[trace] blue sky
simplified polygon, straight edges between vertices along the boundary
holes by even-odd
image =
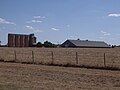
[[[47,40],[52,42],[55,43],[61,43],[65,41],[67,39],[78,39],[84,40],[88,39],[89,40],[100,41],[104,41],[111,45],[115,44],[120,45],[120,0],[0,0],[0,41],[1,39],[3,45],[7,43],[7,37],[8,33],[14,33],[27,34],[34,33],[37,38],[37,41],[43,42]]]

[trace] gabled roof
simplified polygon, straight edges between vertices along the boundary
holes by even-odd
[[[81,40],[66,40],[68,41],[75,45],[75,46],[80,47],[110,47],[108,44],[102,41],[95,41]]]

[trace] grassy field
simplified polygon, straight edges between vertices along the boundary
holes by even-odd
[[[78,65],[82,66],[99,67],[106,67],[104,66],[118,68],[120,69],[120,48],[2,48],[1,46],[0,51],[0,59],[6,61],[24,62],[29,62],[39,64],[51,64],[53,61],[53,64],[66,65],[66,64],[80,66]],[[76,54],[77,52],[77,56]]]
[[[49,64],[53,61],[53,64],[61,64],[66,65],[64,64],[78,65],[91,66],[100,67],[104,67],[104,57],[106,66],[120,68],[120,49],[118,48],[0,48],[0,60],[8,61],[12,61],[14,60],[17,62],[33,62],[33,59],[35,64],[28,64],[14,63],[0,62],[0,90],[120,90],[120,70],[110,70],[90,69],[81,68],[69,67],[49,66],[46,65]],[[78,62],[76,64],[76,51],[77,53],[77,58]],[[45,65],[40,65],[41,64],[47,64]],[[39,65],[35,65],[38,64],[40,64]],[[105,53],[105,58],[104,56]]]
[[[94,69],[90,69],[66,67],[50,66],[40,65],[28,64],[12,63],[8,63],[0,62],[0,90],[120,90],[120,71],[101,70]]]

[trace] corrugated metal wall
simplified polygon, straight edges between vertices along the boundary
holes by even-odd
[[[34,37],[34,34],[27,35],[17,34],[8,34],[8,47],[28,47],[33,45],[33,43],[36,43],[36,37]]]

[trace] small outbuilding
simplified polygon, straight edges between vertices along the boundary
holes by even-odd
[[[111,46],[106,43],[102,41],[93,41],[85,40],[81,40],[77,39],[79,40],[66,40],[63,44],[62,42],[61,47],[73,47],[86,48],[110,48]]]

